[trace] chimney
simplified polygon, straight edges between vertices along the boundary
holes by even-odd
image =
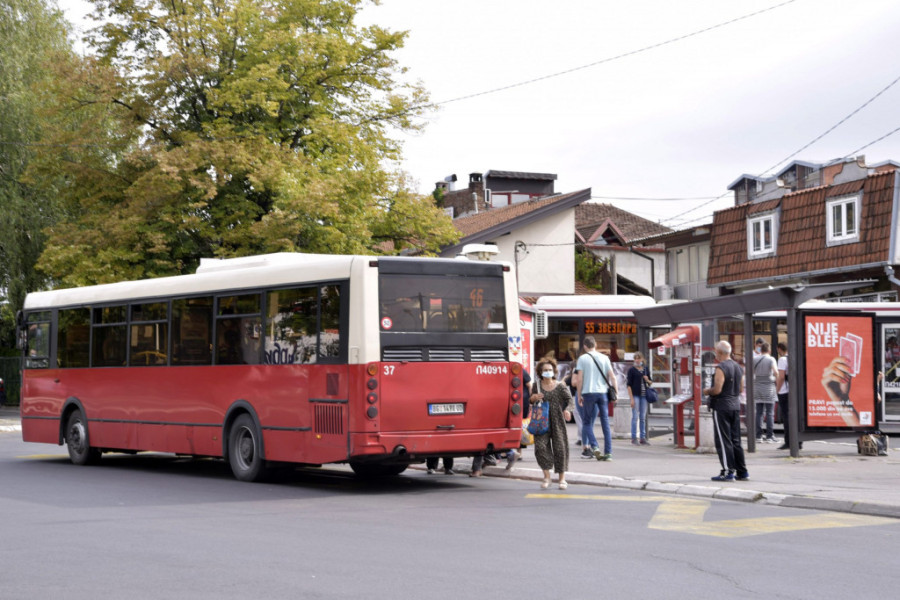
[[[456,174],[452,174],[444,178],[444,182],[448,183],[448,191],[455,191],[455,183],[457,182],[457,178]]]

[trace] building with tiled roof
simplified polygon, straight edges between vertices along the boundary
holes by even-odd
[[[833,178],[834,183],[798,190],[774,199],[751,201],[714,213],[707,284],[737,291],[775,285],[794,285],[874,278],[879,282],[850,293],[870,299],[896,298],[900,282],[893,278],[892,266],[900,263],[900,242],[897,224],[900,220],[900,201],[899,170],[882,170],[849,181]]]
[[[436,192],[441,199],[441,204],[453,219],[539,198],[554,195],[554,183],[557,178],[556,174],[498,170],[489,170],[484,173],[476,172],[469,174],[468,187],[456,190],[457,178],[455,174],[447,177],[442,181],[436,182]]]
[[[793,161],[772,176],[766,177],[743,174],[730,184],[727,189],[734,191],[735,205],[751,202],[777,199],[789,193],[824,185],[830,185],[860,179],[866,176],[873,167],[876,172],[894,169],[890,161],[867,167],[864,156],[851,159],[838,159],[821,163],[799,160]]]
[[[655,287],[665,283],[665,255],[662,245],[631,245],[631,240],[671,231],[671,229],[609,204],[595,203],[583,203],[576,208],[576,240],[606,263],[606,274],[604,278],[610,288],[614,288],[616,293],[654,296]]]
[[[592,242],[603,238],[606,231],[604,226],[613,225],[626,244],[633,240],[672,231],[670,228],[644,218],[610,204],[589,202],[578,206],[576,210],[576,226],[578,233],[585,242]]]
[[[469,244],[495,244],[498,250],[497,259],[513,263],[517,269],[520,293],[525,296],[538,296],[546,294],[571,294],[575,292],[574,253],[575,207],[589,199],[592,190],[586,189],[570,193],[547,196],[480,211],[454,220],[454,224],[462,235],[459,242],[442,250],[441,256],[450,257],[456,256]]]
[[[631,244],[649,246],[662,246],[666,254],[666,270],[665,281],[656,285],[654,296],[657,300],[696,300],[719,295],[719,288],[707,286],[707,274],[710,251],[711,224],[706,224],[632,240]]]

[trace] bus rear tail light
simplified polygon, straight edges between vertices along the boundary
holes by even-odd
[[[378,408],[375,406],[378,401],[378,395],[375,390],[379,387],[379,382],[375,377],[379,370],[379,365],[376,363],[369,363],[367,366],[366,371],[370,378],[366,381],[366,386],[369,391],[365,398],[370,406],[366,409],[366,414],[369,419],[375,419],[378,415]]]
[[[520,401],[522,398],[522,392],[520,389],[523,383],[521,377],[523,371],[522,364],[513,361],[510,365],[510,371],[513,376],[510,380],[510,384],[513,389],[510,394],[510,398],[512,402],[512,406],[510,408],[512,415],[517,416],[522,412],[522,408]]]

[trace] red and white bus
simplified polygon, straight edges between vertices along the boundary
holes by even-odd
[[[464,260],[281,253],[254,257],[203,261],[196,274],[28,294],[18,321],[25,354],[21,409],[23,440],[67,445],[71,460],[78,465],[97,461],[104,452],[150,451],[225,458],[238,480],[258,481],[272,464],[348,463],[360,474],[391,475],[431,456],[465,456],[518,447],[521,427],[522,366],[516,361],[521,349],[515,276],[508,264]]]

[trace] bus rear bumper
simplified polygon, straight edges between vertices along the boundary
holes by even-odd
[[[522,430],[516,429],[439,432],[389,432],[377,434],[351,434],[351,456],[372,459],[380,458],[413,461],[431,456],[471,456],[492,452],[519,448]]]

